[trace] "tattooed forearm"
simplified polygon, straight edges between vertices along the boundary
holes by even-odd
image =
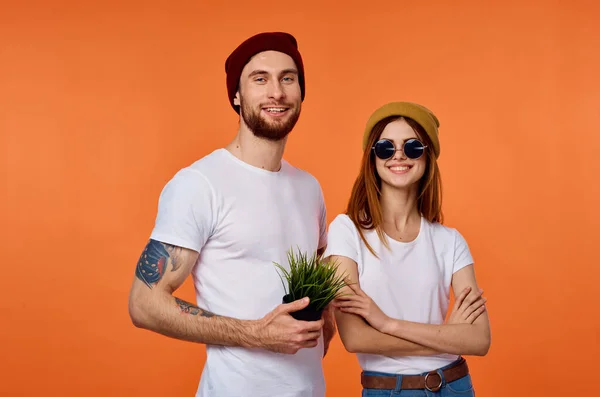
[[[197,315],[199,314],[204,317],[211,317],[215,316],[215,314],[211,312],[202,309],[195,305],[191,304],[176,297],[175,296],[175,300],[177,304],[181,311],[188,314]]]
[[[180,266],[178,258],[182,248],[166,244],[151,239],[146,246],[139,259],[136,268],[136,277],[145,283],[149,288],[153,288],[162,278],[169,262],[172,264],[172,271],[177,270]]]

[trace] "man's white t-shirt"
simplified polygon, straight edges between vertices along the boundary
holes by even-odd
[[[317,180],[308,173],[292,166],[283,159],[279,172],[271,172],[245,163],[223,148],[215,151],[178,172],[166,185],[160,195],[158,213],[151,238],[162,242],[187,248],[200,252],[199,258],[192,272],[198,306],[219,315],[242,319],[259,319],[282,303],[285,290],[274,262],[286,266],[288,249],[300,250],[310,255],[326,245],[326,210],[321,188]],[[207,346],[207,357],[197,392],[196,397],[324,397],[325,385],[322,367],[323,343],[321,338],[316,348],[299,350],[295,355],[281,354],[259,349],[248,349],[237,347]]]
[[[448,310],[452,276],[457,271],[473,263],[472,257],[466,241],[457,230],[437,223],[431,223],[422,217],[418,236],[412,242],[401,242],[388,237],[390,251],[383,244],[374,230],[363,231],[367,240],[380,259],[375,257],[364,244],[352,220],[345,214],[339,214],[328,227],[328,244],[324,256],[335,255],[348,257],[357,263],[360,287],[381,309],[387,315],[393,318],[414,322],[434,324],[443,324]],[[431,356],[394,356],[367,354],[356,354],[362,370],[401,374],[418,374],[445,366],[459,357],[451,354],[442,354]]]

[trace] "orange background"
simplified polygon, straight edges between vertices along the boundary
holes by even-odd
[[[477,276],[487,295],[492,327],[492,348],[485,358],[468,358],[478,396],[593,395],[599,349],[598,277],[599,169],[600,50],[599,6],[593,1],[329,2],[149,2],[4,2],[0,7],[1,244],[2,248],[0,355],[0,396],[191,396],[195,392],[205,356],[203,346],[169,339],[131,326],[126,301],[136,262],[152,228],[160,190],[177,170],[230,141],[238,120],[226,101],[224,59],[244,38],[263,30],[286,30],[297,36],[306,65],[307,94],[303,112],[284,155],[292,163],[313,173],[322,183],[331,221],[345,206],[360,160],[360,139],[364,123],[374,109],[389,100],[411,100],[427,105],[441,118],[441,159],[447,222],[465,235],[475,256]],[[336,338],[325,362],[328,396],[359,396],[359,365]],[[178,296],[194,300],[189,281]]]

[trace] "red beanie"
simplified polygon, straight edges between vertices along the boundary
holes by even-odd
[[[296,39],[291,34],[283,32],[264,32],[251,37],[242,43],[230,54],[225,63],[226,79],[228,95],[230,104],[239,115],[239,107],[234,105],[233,101],[237,91],[242,70],[252,56],[260,52],[272,50],[284,53],[288,55],[295,61],[299,74],[299,82],[301,90],[301,97],[304,101],[305,91],[304,69],[301,55],[299,53]]]

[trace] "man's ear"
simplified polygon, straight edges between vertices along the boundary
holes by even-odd
[[[240,98],[239,89],[236,93],[236,94],[233,100],[233,104],[236,106],[240,106],[240,101],[239,96]]]

